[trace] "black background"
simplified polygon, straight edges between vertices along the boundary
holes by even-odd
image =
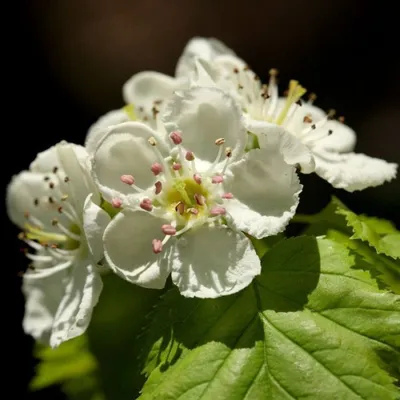
[[[296,78],[306,87],[318,95],[317,105],[325,109],[334,108],[358,134],[357,151],[394,162],[400,162],[400,99],[398,18],[391,3],[384,1],[303,1],[208,1],[204,0],[186,1],[60,0],[46,1],[14,2],[12,8],[3,11],[3,80],[2,151],[4,188],[12,176],[28,166],[36,154],[63,139],[82,144],[88,127],[104,112],[122,105],[121,86],[126,79],[140,70],[151,69],[173,74],[176,61],[188,39],[196,35],[217,37],[235,50],[262,78],[267,79],[270,67],[280,68],[280,81],[285,86],[290,78]],[[22,333],[23,300],[20,290],[20,278],[16,275],[26,264],[20,252],[15,230],[3,212],[3,252],[5,277],[3,281],[6,317],[3,321],[5,381],[2,389],[12,394],[9,398],[27,399],[62,398],[57,388],[27,395],[26,388],[33,373],[34,361],[31,356],[32,340]],[[351,194],[334,190],[314,176],[302,177],[306,187],[302,195],[300,211],[315,212],[325,204],[333,192],[353,210],[391,219],[400,225],[400,179],[380,187]]]

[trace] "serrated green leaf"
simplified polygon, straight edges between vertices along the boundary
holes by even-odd
[[[145,323],[145,317],[154,303],[158,298],[161,292],[157,290],[144,289],[125,281],[114,274],[103,275],[104,287],[99,302],[94,311],[88,331],[89,345],[98,362],[98,368],[106,398],[112,400],[131,400],[135,398],[143,384],[143,378],[140,373],[140,369],[136,361],[143,344],[135,339]]]
[[[352,238],[359,239],[367,243],[376,249],[377,253],[382,253],[395,259],[400,258],[400,232],[396,230],[395,226],[389,221],[363,215],[358,215],[349,210],[346,210],[342,208],[338,208],[337,213],[346,217],[347,225],[352,228],[353,232]]]
[[[144,372],[149,376],[139,399],[144,400],[154,399],[169,400],[227,399],[231,400],[254,399],[347,399],[396,400],[400,398],[400,393],[388,371],[395,375],[400,364],[400,296],[378,290],[376,282],[369,277],[369,272],[357,268],[358,257],[352,256],[344,245],[327,239],[306,237],[298,237],[278,243],[263,257],[263,272],[248,288],[235,295],[212,300],[185,299],[175,290],[168,292],[154,311],[147,335],[149,346],[145,352],[147,356]]]
[[[400,260],[389,257],[383,253],[379,254],[369,240],[363,241],[360,234],[356,234],[356,230],[364,233],[366,237],[371,237],[382,249],[392,249],[392,255],[396,255],[400,250],[399,233],[391,222],[373,217],[358,216],[350,210],[336,198],[332,198],[332,200],[325,209],[316,215],[295,217],[301,221],[309,224],[303,234],[312,235],[324,235],[345,245],[360,256],[363,260],[365,269],[369,269],[372,277],[380,282],[380,284],[388,288],[394,292],[400,295]]]

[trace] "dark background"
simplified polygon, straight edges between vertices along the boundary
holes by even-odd
[[[66,0],[32,1],[15,2],[15,9],[3,13],[3,25],[7,28],[4,34],[3,62],[6,72],[3,76],[3,99],[7,104],[3,111],[3,178],[5,187],[12,175],[27,167],[36,154],[63,139],[82,144],[88,127],[102,114],[111,109],[122,106],[121,87],[125,80],[138,71],[151,69],[173,75],[176,61],[187,41],[194,35],[218,37],[245,59],[262,78],[267,79],[271,66],[280,69],[280,82],[285,86],[290,78],[298,79],[304,86],[318,95],[317,105],[325,109],[334,108],[358,134],[357,151],[394,162],[400,162],[400,135],[399,22],[394,7],[389,1],[313,0],[214,1],[200,0],[188,1]],[[3,251],[7,273],[4,285],[6,319],[3,323],[3,334],[9,335],[3,343],[6,369],[4,390],[10,390],[14,399],[61,399],[57,388],[29,395],[25,394],[27,385],[33,373],[34,361],[31,356],[32,340],[22,333],[23,301],[17,272],[25,267],[16,237],[17,231],[3,214],[6,240]],[[333,190],[314,175],[303,178],[306,187],[302,195],[300,211],[311,213],[321,209],[333,192],[353,210],[390,219],[400,225],[400,178],[392,183],[353,194]]]

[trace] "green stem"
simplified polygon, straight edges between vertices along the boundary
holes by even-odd
[[[318,222],[316,217],[315,215],[297,214],[293,217],[292,222],[297,223],[305,223],[309,224]]]

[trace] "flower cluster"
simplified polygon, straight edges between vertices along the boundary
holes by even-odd
[[[124,108],[107,113],[90,128],[84,146],[62,142],[38,155],[28,169],[13,177],[7,191],[8,217],[23,230],[18,237],[26,244],[25,255],[31,262],[23,277],[23,290],[26,297],[24,329],[37,339],[55,346],[84,332],[102,289],[102,271],[112,271],[129,282],[148,288],[159,289],[164,287],[169,276],[184,297],[213,298],[234,293],[246,287],[261,270],[261,264],[251,241],[283,232],[295,213],[302,188],[298,174],[314,172],[337,188],[353,191],[381,184],[395,177],[398,165],[352,152],[355,145],[355,133],[331,112],[326,113],[314,106],[315,95],[305,102],[301,99],[306,91],[297,81],[290,81],[286,96],[279,96],[275,69],[271,70],[268,84],[263,84],[255,73],[225,45],[214,39],[194,38],[186,46],[177,64],[175,78],[155,72],[142,72],[135,75],[123,86]]]

